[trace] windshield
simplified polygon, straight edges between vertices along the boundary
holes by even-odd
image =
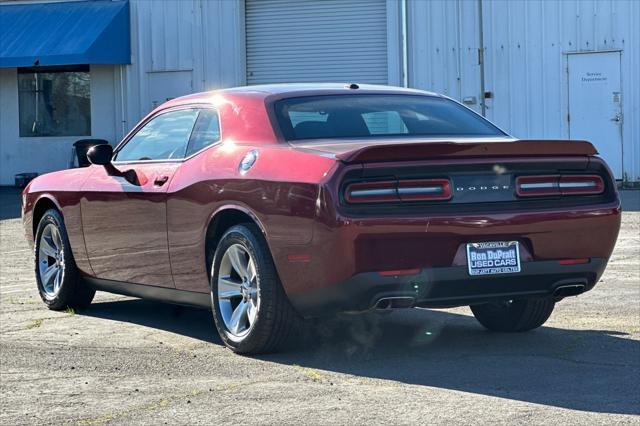
[[[336,95],[314,96],[284,99],[275,103],[277,119],[286,140],[293,141],[312,139],[321,139],[399,137],[475,137],[506,136],[503,132],[489,122],[465,107],[445,98],[430,96],[408,95]]]

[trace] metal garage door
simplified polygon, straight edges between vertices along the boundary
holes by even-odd
[[[388,80],[387,73],[387,33],[386,0],[245,0],[246,20],[247,84],[258,84],[282,82],[313,82],[328,81],[375,83],[386,84]]]

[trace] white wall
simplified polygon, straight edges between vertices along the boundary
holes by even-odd
[[[243,85],[245,81],[244,49],[244,20],[243,3],[234,1],[178,0],[152,1],[146,0],[130,0],[132,46],[131,65],[123,66],[116,72],[117,92],[125,94],[123,98],[119,96],[116,107],[116,114],[121,125],[117,135],[121,137],[157,104],[167,99],[195,92]]]
[[[19,137],[19,128],[17,70],[14,68],[0,69],[0,185],[13,185],[15,174],[26,172],[36,172],[42,174],[48,172],[67,168],[70,162],[73,142],[86,137],[105,139],[112,143],[116,140],[116,133],[117,123],[114,110],[115,98],[113,75],[114,66],[90,66],[91,78],[91,135],[85,135],[58,137]]]
[[[476,97],[476,105],[467,105],[480,113],[480,68],[478,62],[479,35],[477,8],[477,1],[453,1],[449,0],[417,1],[408,0],[408,58],[409,86],[445,94],[460,101],[466,97]]]
[[[623,128],[624,171],[630,180],[640,181],[640,58],[640,2],[633,0],[567,0],[559,2],[537,1],[500,1],[486,1],[484,10],[487,88],[495,93],[495,98],[487,102],[488,106],[487,117],[508,129],[516,136],[538,138],[569,137],[568,123],[567,72],[567,53],[621,49],[621,71],[624,120]]]
[[[0,185],[13,185],[15,173],[28,172],[44,173],[68,167],[73,142],[84,137],[101,138],[115,144],[145,115],[156,105],[167,99],[195,92],[242,85],[245,83],[244,46],[244,19],[243,2],[236,1],[178,0],[155,1],[143,0],[130,0],[132,42],[131,65],[115,65],[91,66],[91,106],[92,134],[73,137],[20,138],[18,128],[18,102],[16,69],[0,69]]]
[[[618,49],[622,51],[623,130],[624,172],[629,180],[640,181],[640,48],[640,2],[635,0],[482,0],[485,76],[485,90],[493,93],[492,99],[486,100],[486,116],[514,136],[521,138],[568,138],[567,53]],[[409,80],[411,86],[444,93],[460,100],[468,96],[481,97],[478,60],[479,34],[478,1],[455,0],[431,1],[409,1]],[[480,110],[478,103],[474,109]]]
[[[495,96],[486,102],[487,117],[519,138],[568,138],[566,80],[566,52],[622,49],[624,171],[630,180],[640,181],[640,34],[637,28],[640,17],[640,1],[630,0],[483,0],[485,88]],[[185,94],[245,84],[244,2],[229,0],[130,0],[132,49],[131,65],[92,67],[92,136],[116,142],[160,101]],[[479,33],[478,0],[407,0],[408,86],[444,93],[458,99],[475,96],[477,104],[471,106],[480,112],[481,92],[480,67],[478,63]],[[0,184],[12,184],[14,173],[33,171],[42,172],[66,167],[70,154],[70,145],[76,138],[18,138],[17,82],[16,69],[0,69]],[[387,0],[389,84],[402,85],[402,27],[400,1]]]
[[[131,65],[124,66],[116,72],[116,91],[125,93],[116,103],[116,115],[121,126],[118,135],[122,136],[159,102],[188,93],[238,86],[246,84],[245,34],[244,21],[244,1],[220,0],[166,0],[162,1],[130,0],[131,10],[132,58]],[[388,76],[390,84],[400,85],[402,80],[401,74],[400,3],[396,0],[387,0],[388,62]]]

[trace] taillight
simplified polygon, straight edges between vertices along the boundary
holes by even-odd
[[[346,201],[350,203],[388,202],[400,201],[397,192],[397,181],[381,181],[377,182],[355,183],[348,185],[345,196]]]
[[[560,195],[558,183],[560,176],[556,175],[546,175],[542,176],[521,176],[516,179],[516,194],[521,197],[534,196]]]
[[[562,195],[579,194],[601,194],[604,190],[604,184],[603,179],[599,176],[591,175],[589,176],[561,176],[559,182],[560,191]]]
[[[604,190],[604,181],[600,176],[594,175],[545,175],[543,176],[521,176],[516,179],[516,194],[520,197],[543,196],[574,195],[588,195],[601,194]]]
[[[427,180],[402,180],[398,182],[398,192],[399,196],[402,201],[442,200],[447,200],[451,198],[451,186],[449,180],[445,179],[431,179]]]
[[[345,200],[349,203],[365,203],[388,202],[413,201],[447,200],[451,198],[451,186],[449,180],[445,179],[427,179],[423,180],[411,180],[364,182],[353,183],[347,186],[345,194]]]

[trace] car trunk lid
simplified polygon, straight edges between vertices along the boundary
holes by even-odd
[[[614,185],[603,162],[593,155],[598,153],[588,141],[546,141],[520,140],[500,141],[474,140],[462,142],[441,141],[361,146],[350,146],[339,151],[335,147],[332,155],[342,163],[345,171],[337,178],[342,204],[346,210],[358,214],[420,214],[444,212],[452,205],[471,211],[479,211],[539,208],[562,204],[568,207],[609,200],[615,192]]]

